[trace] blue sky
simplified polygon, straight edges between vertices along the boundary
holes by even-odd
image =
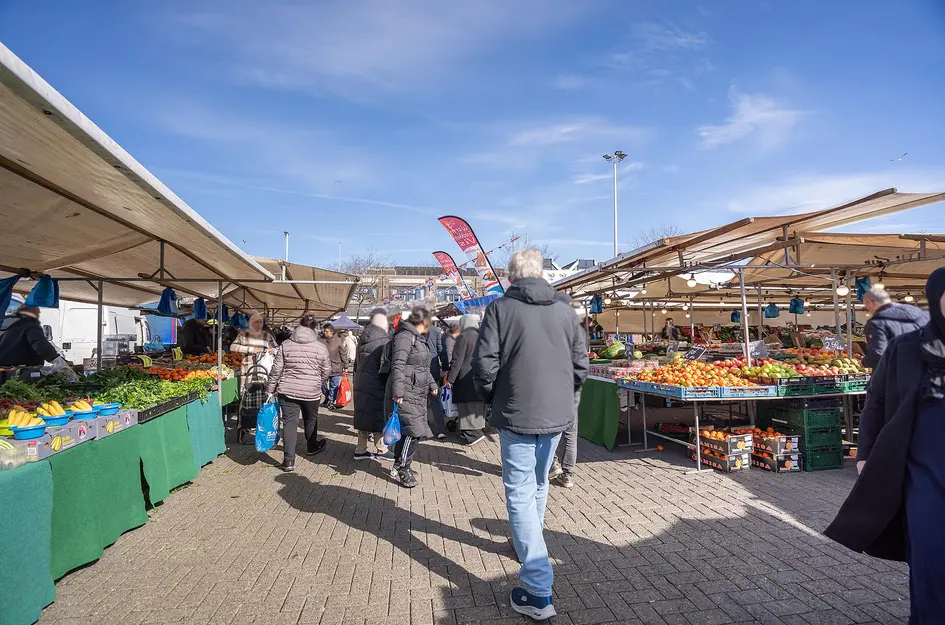
[[[627,0],[539,0],[283,2],[207,1],[44,3],[0,0],[0,39],[221,231],[253,255],[281,256],[283,229],[292,232],[292,260],[324,266],[336,262],[339,239],[345,256],[373,248],[401,263],[430,262],[435,248],[461,255],[435,217],[451,213],[467,217],[488,249],[517,231],[555,250],[563,260],[612,256],[612,177],[601,155],[619,148],[629,154],[620,171],[620,239],[626,251],[649,229],[668,223],[688,232],[752,215],[815,210],[894,185],[902,191],[945,191],[945,4],[937,0],[642,2]],[[939,205],[864,224],[859,230],[945,232],[945,208]]]

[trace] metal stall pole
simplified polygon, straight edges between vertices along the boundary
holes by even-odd
[[[749,334],[748,311],[745,285],[744,278],[744,270],[739,268],[740,292],[741,296],[742,318],[744,337],[744,342],[746,362],[746,366],[752,366],[749,346],[750,338]]]
[[[223,369],[222,347],[223,319],[223,282],[219,280],[218,285],[217,312],[217,343],[218,387],[218,399],[222,417],[223,408],[222,397]]]
[[[839,296],[837,292],[838,285],[837,274],[837,269],[831,269],[831,275],[833,294],[833,301],[835,318],[836,334],[838,337],[842,337],[839,307]]]
[[[691,346],[695,346],[695,335],[694,328],[695,324],[694,313],[693,300],[693,296],[690,296],[689,303],[690,328],[691,334]]]
[[[847,294],[847,323],[848,327],[847,332],[847,358],[852,358],[853,356],[852,344],[853,340],[853,322],[855,318],[855,314],[853,302],[853,294],[852,289],[855,288],[855,280],[853,286]]]
[[[697,402],[693,402],[695,427],[695,431],[696,469],[686,473],[697,473],[702,471],[701,464],[700,423],[700,404]]]
[[[763,302],[762,291],[761,286],[757,287],[758,307],[758,319],[757,323],[759,340],[763,340],[764,317],[763,316]]]
[[[104,323],[103,312],[103,296],[104,282],[100,279],[97,284],[97,331],[96,336],[97,344],[96,371],[102,370],[103,364],[103,327]]]

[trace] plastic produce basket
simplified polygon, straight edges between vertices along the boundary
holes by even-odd
[[[681,399],[720,398],[720,387],[686,387],[671,385],[654,385],[655,389],[654,392],[661,395],[672,398]]]
[[[801,445],[802,451],[811,448],[825,448],[842,449],[842,433],[840,427],[827,427],[825,428],[798,428],[796,432],[802,434]]]
[[[844,458],[842,449],[807,449],[804,453],[804,458],[803,469],[807,472],[811,472],[824,470],[839,469],[843,467]]]
[[[739,387],[720,387],[721,391],[720,397],[727,398],[744,398],[744,399],[764,397],[778,397],[778,386],[769,386]]]

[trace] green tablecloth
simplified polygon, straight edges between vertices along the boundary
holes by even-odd
[[[620,418],[620,402],[618,394],[618,388],[615,384],[593,380],[587,380],[583,386],[579,408],[578,432],[580,437],[612,450],[614,446]]]
[[[197,401],[189,403],[185,406],[187,413],[187,422],[193,453],[193,460],[196,470],[213,460],[218,456],[226,451],[224,439],[224,426],[219,401],[216,392],[212,392],[205,402]]]
[[[35,462],[10,471],[0,471],[0,525],[6,538],[0,548],[0,625],[28,625],[39,619],[42,609],[55,600],[55,589],[50,569],[50,547],[53,482],[50,466],[47,462]]]
[[[195,465],[193,448],[188,427],[187,406],[184,406],[129,430],[140,430],[139,450],[148,489],[148,500],[153,506],[168,497],[171,490],[196,478],[198,471]]]
[[[146,523],[148,519],[141,485],[139,444],[141,427],[133,427],[109,437],[80,444],[47,459],[53,477],[50,569],[54,579],[59,579],[71,570],[98,559],[106,547],[114,543],[122,533]]]
[[[221,387],[222,404],[225,406],[237,401],[238,389],[238,379],[234,377],[229,379],[223,380]]]

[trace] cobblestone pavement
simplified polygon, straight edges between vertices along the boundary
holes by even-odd
[[[123,536],[99,561],[66,577],[57,586],[58,601],[46,610],[39,625],[192,623],[196,624],[447,625],[466,623],[493,625],[529,622],[511,612],[507,599],[518,569],[508,537],[497,440],[487,440],[469,449],[450,443],[424,442],[418,455],[421,486],[409,492],[390,481],[386,466],[374,461],[352,462],[354,441],[349,414],[327,414],[322,420],[330,446],[312,462],[299,455],[296,474],[283,474],[276,466],[281,451],[265,456],[238,445],[203,470],[195,483],[178,491],[151,513],[150,523]],[[686,476],[689,465],[677,451],[638,455],[626,449],[612,453],[582,441],[578,479],[575,489],[553,488],[548,507],[546,533],[555,569],[556,624],[588,625],[605,623],[709,625],[727,623],[791,624],[903,623],[908,617],[908,578],[904,567],[853,555],[819,535],[853,484],[854,469],[777,476],[757,470],[729,477],[713,472]]]

